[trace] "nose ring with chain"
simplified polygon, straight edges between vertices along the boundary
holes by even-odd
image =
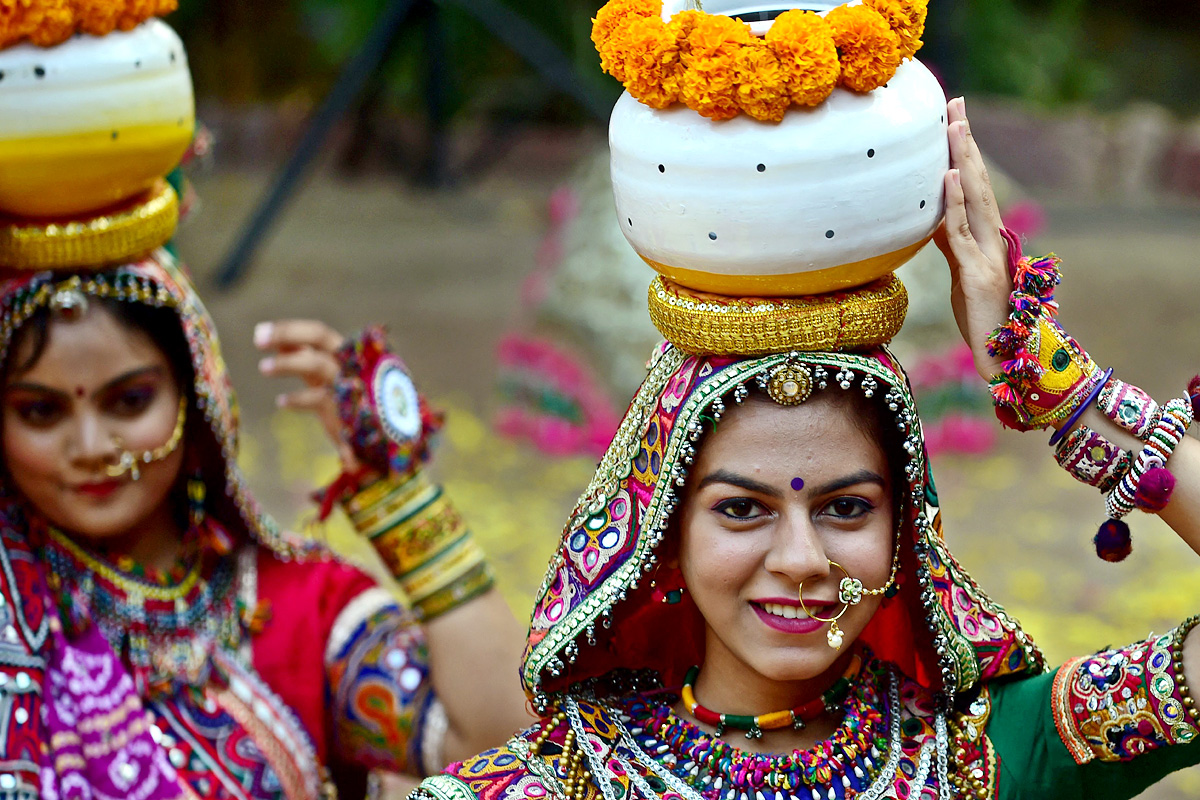
[[[827,633],[827,644],[835,650],[840,650],[844,640],[844,633],[838,625],[838,620],[853,606],[857,605],[867,596],[886,595],[893,587],[898,567],[898,550],[893,559],[892,570],[887,583],[879,589],[865,589],[861,581],[849,575],[848,571],[837,562],[829,561],[829,565],[842,573],[843,577],[838,584],[838,600],[841,604],[841,608],[834,616],[822,617],[809,610],[803,596],[803,580],[798,587],[798,599],[802,609],[811,619],[829,623],[830,627]]]
[[[167,442],[161,446],[137,455],[128,450],[124,449],[122,439],[112,436],[113,443],[121,450],[117,464],[107,467],[105,471],[109,477],[117,478],[129,471],[132,481],[139,481],[141,467],[165,459],[178,448],[182,440],[186,420],[187,398],[184,394],[180,399],[175,426]]]

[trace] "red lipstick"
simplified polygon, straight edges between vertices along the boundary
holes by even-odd
[[[76,485],[74,488],[75,491],[88,497],[96,499],[105,499],[109,497],[121,487],[123,481],[116,479],[106,479],[104,480],[92,481]]]

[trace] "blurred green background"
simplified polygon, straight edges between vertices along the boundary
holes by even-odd
[[[933,0],[923,59],[937,68],[951,91],[1019,98],[1047,107],[1084,102],[1102,109],[1119,108],[1136,99],[1158,103],[1184,117],[1200,113],[1200,4],[1193,0]],[[271,3],[248,3],[243,0],[184,0],[171,21],[187,41],[200,98],[232,103],[290,100],[304,107],[318,100],[370,29],[386,0],[283,0]],[[448,109],[453,116],[492,115],[549,122],[581,121],[585,116],[574,104],[546,87],[529,68],[464,12],[450,4],[440,6],[452,72],[446,83]],[[577,65],[581,78],[602,94],[617,96],[617,85],[601,75],[589,38],[589,17],[602,0],[500,0],[510,9],[538,27]],[[391,59],[381,97],[395,110],[408,113],[422,108],[420,80],[424,31],[416,24]]]

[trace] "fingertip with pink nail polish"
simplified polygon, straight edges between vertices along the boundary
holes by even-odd
[[[269,357],[259,361],[258,367],[261,373],[268,374],[274,370],[275,366],[275,359]]]
[[[270,343],[273,331],[273,323],[269,322],[261,322],[255,325],[253,333],[253,341],[256,346],[260,348],[266,347]]]

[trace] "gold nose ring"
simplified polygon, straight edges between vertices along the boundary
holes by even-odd
[[[837,624],[838,620],[848,611],[850,607],[861,602],[863,595],[863,589],[861,581],[850,576],[846,569],[836,562],[829,560],[829,566],[843,573],[843,577],[839,582],[839,601],[843,604],[837,614],[829,617],[823,617],[813,613],[808,609],[803,596],[803,581],[800,582],[798,589],[798,600],[802,609],[809,618],[831,624],[827,633],[827,643],[832,649],[839,650],[844,640],[844,633]]]
[[[182,440],[186,421],[187,403],[186,395],[182,395],[180,399],[174,428],[168,440],[162,446],[146,451],[139,456],[124,448],[123,440],[116,436],[112,437],[113,444],[121,451],[117,464],[106,468],[106,474],[110,477],[117,478],[129,471],[132,481],[140,480],[140,467],[166,458],[178,448]]]

